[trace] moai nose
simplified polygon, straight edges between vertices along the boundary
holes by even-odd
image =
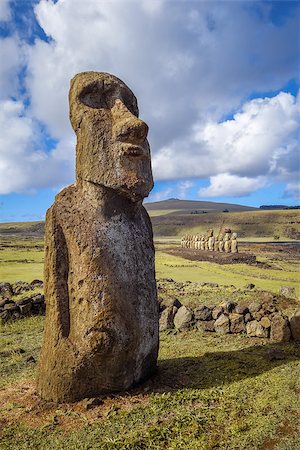
[[[142,144],[145,140],[147,136],[148,132],[148,127],[146,123],[131,113],[124,104],[121,100],[117,100],[114,106],[111,110],[113,119],[113,134],[115,139],[124,142],[135,144]]]

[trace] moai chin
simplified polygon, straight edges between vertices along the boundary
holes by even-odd
[[[151,375],[156,368],[158,349],[158,313],[154,263],[154,250],[151,222],[141,202],[149,193],[153,186],[149,145],[147,139],[148,126],[138,118],[137,100],[132,92],[121,80],[110,74],[94,72],[78,73],[72,80],[69,96],[70,110],[70,120],[77,137],[76,156],[76,183],[68,187],[58,194],[46,217],[45,295],[46,301],[46,315],[44,337],[38,368],[37,391],[46,400],[57,402],[70,402],[104,393],[125,390]]]

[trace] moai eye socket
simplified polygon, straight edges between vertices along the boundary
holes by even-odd
[[[81,103],[91,108],[100,109],[104,108],[107,109],[112,109],[117,99],[121,100],[123,103],[132,114],[138,117],[138,109],[136,100],[134,96],[129,89],[125,86],[120,86],[113,83],[104,83],[98,80],[91,83],[84,87],[78,97]]]
[[[81,92],[78,97],[80,101],[84,104],[89,107],[98,109],[101,108],[108,108],[109,106],[107,103],[106,99],[107,97],[105,92],[103,83],[99,82],[100,81],[96,81],[92,83],[91,83],[84,88]]]

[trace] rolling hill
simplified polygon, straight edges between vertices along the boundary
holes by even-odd
[[[219,233],[220,228],[229,227],[236,232],[240,238],[251,239],[259,239],[266,238],[271,240],[277,238],[281,240],[300,240],[300,210],[264,210],[241,205],[221,203],[171,199],[164,201],[144,204],[151,218],[155,237],[168,236],[178,237],[184,234],[202,234],[211,228],[215,230],[215,234]],[[29,238],[33,237],[42,239],[44,234],[44,222],[28,222],[14,223],[0,223],[0,237]]]

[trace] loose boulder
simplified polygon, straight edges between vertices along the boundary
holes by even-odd
[[[216,332],[223,334],[231,333],[230,332],[230,321],[228,316],[224,314],[221,314],[217,319],[215,322],[214,327]]]
[[[284,317],[280,314],[277,314],[272,317],[271,323],[271,327],[270,338],[275,341],[282,342],[287,342],[290,340],[291,334],[288,319]]]
[[[297,310],[290,318],[290,324],[291,332],[293,339],[298,340],[300,340],[300,310]]]
[[[193,318],[193,314],[192,310],[188,308],[183,305],[183,306],[180,307],[175,315],[174,320],[174,324],[176,329],[180,331],[187,330],[192,324]]]

